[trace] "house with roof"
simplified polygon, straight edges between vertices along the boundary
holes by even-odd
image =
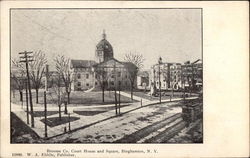
[[[137,77],[137,88],[143,90],[149,90],[150,88],[150,84],[149,80],[150,81],[149,77],[150,75],[150,71],[146,71],[147,70],[143,71],[139,71]]]
[[[126,89],[130,89],[131,85],[136,86],[136,76],[133,76],[137,70],[137,67],[133,63],[120,61],[114,58],[113,47],[106,38],[105,31],[102,36],[102,40],[97,44],[95,54],[95,60],[71,60],[71,70],[73,71],[74,75],[73,83],[72,88],[75,91],[83,91],[93,89],[102,89],[109,90],[107,89],[113,90],[114,88],[123,90]]]

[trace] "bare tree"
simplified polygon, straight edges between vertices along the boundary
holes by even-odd
[[[23,93],[24,85],[25,73],[25,69],[21,63],[20,65],[20,62],[16,59],[12,59],[12,67],[13,69],[11,71],[11,80],[12,78],[14,82],[15,80],[15,83],[17,84],[13,85],[13,90],[15,90],[17,88],[19,91],[20,97],[20,101],[24,100],[23,99]],[[16,72],[15,70],[16,68]]]
[[[58,73],[62,78],[65,88],[65,93],[66,91],[67,95],[68,104],[70,104],[70,97],[71,89],[71,85],[73,81],[73,73],[70,69],[70,59],[63,56],[64,55],[60,56],[60,55],[58,56],[54,59],[56,63],[56,69]]]
[[[130,62],[134,64],[139,70],[143,68],[143,63],[145,59],[144,59],[142,54],[135,53],[131,53],[131,52],[127,54],[126,53],[124,59],[126,62]]]
[[[96,78],[102,90],[102,102],[103,102],[105,101],[104,97],[105,87],[106,89],[108,79],[108,75],[107,71],[104,70],[104,67],[97,67],[95,71],[96,75]]]
[[[42,81],[41,81],[43,74],[45,70],[45,66],[47,62],[46,56],[44,55],[46,54],[41,51],[37,51],[39,52],[35,52],[33,57],[33,61],[29,63],[30,69],[30,74],[32,82],[36,92],[36,103],[38,103],[38,99],[39,95],[38,93],[40,88],[42,85]]]
[[[127,62],[125,63],[129,74],[129,78],[131,87],[131,98],[133,101],[133,94],[134,86],[138,72],[143,66],[143,63],[144,59],[142,55],[143,54],[132,53],[128,53],[130,54],[125,54],[124,60]]]
[[[54,82],[52,83],[51,90],[53,94],[56,94],[57,98],[57,102],[59,110],[59,118],[61,121],[61,107],[66,97],[66,93],[63,91],[63,87],[61,87],[61,79],[58,74],[58,77],[54,78]]]

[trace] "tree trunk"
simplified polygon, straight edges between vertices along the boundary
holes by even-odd
[[[64,113],[67,114],[68,114],[67,106],[67,102],[65,100],[64,105],[65,103],[65,108]]]
[[[102,101],[104,104],[105,99],[104,101],[104,85],[102,88]]]
[[[23,98],[22,91],[19,91],[20,95],[20,101],[23,101]]]
[[[38,103],[38,90],[40,89],[36,88],[35,91],[36,89],[36,103]]]
[[[61,120],[61,105],[59,103],[58,107],[59,105],[59,120]]]
[[[115,108],[116,114],[116,116],[118,111],[117,110],[117,99],[116,88],[115,91]]]
[[[67,92],[68,98],[67,96],[68,102],[69,105],[70,103],[70,92]]]
[[[131,99],[133,102],[133,86],[131,86]]]
[[[172,99],[174,96],[174,90],[172,85]]]

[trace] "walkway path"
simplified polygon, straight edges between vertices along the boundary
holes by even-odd
[[[150,100],[140,97],[133,95],[133,99],[139,101],[143,100],[141,101],[146,102],[150,101]],[[131,94],[130,94],[126,92],[121,91],[120,94],[129,98],[131,97]]]

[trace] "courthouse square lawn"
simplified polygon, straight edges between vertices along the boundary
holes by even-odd
[[[159,100],[159,95],[158,97],[150,96],[149,91],[143,92],[145,91],[135,90],[137,91],[133,92],[133,95],[136,96],[146,99],[153,101],[154,100]],[[170,99],[170,95],[172,95],[172,92],[170,91],[165,91],[163,92],[162,93],[161,99],[163,100],[168,99]],[[178,92],[174,91],[174,95],[173,98],[182,98],[183,92]],[[199,96],[196,94],[192,93],[191,96]],[[190,95],[187,91],[186,94],[187,95],[190,97]],[[126,92],[130,94],[132,92],[128,91]],[[162,94],[165,93],[165,96]]]
[[[95,105],[99,105],[114,104],[115,102],[115,96],[113,91],[105,91],[104,96],[104,102],[102,102],[102,91],[83,92],[84,91],[72,91],[70,94],[70,104],[67,106],[78,106],[83,105],[88,106]],[[34,106],[44,106],[44,94],[43,89],[40,89],[39,92],[39,100],[38,98],[39,103],[40,104],[36,105],[36,95],[34,91],[32,91],[32,98]],[[53,106],[57,106],[57,95],[53,92],[49,90],[47,93],[47,104],[52,104]],[[19,93],[20,92],[16,91],[16,95],[14,99],[12,95],[11,96],[11,102],[15,103],[20,105],[21,103],[19,100]],[[128,97],[121,95],[120,97],[121,103],[131,103],[132,101],[129,97]],[[26,105],[26,95],[25,93],[23,94],[24,106]],[[117,102],[119,97],[117,90]],[[66,95],[65,100],[67,100],[67,96]],[[135,100],[133,101],[134,102],[135,102]]]

